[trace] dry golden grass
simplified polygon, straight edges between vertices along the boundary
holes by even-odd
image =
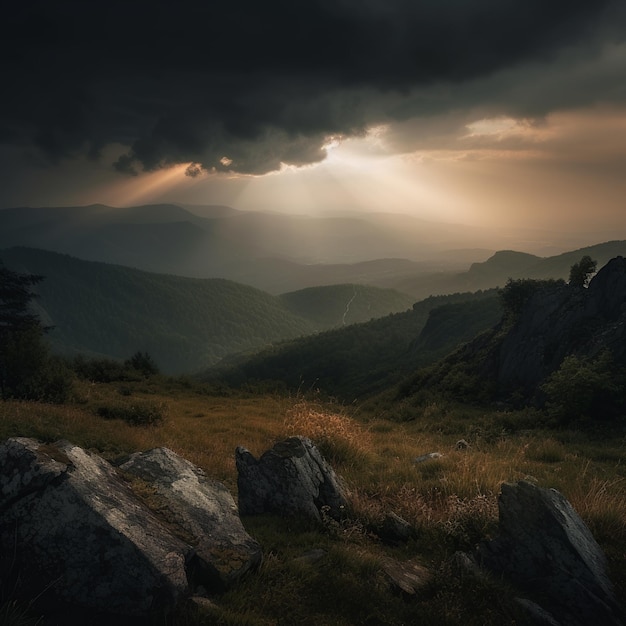
[[[287,407],[285,415],[285,430],[289,435],[304,436],[310,438],[329,462],[336,465],[343,466],[351,464],[360,464],[370,457],[372,449],[372,439],[368,432],[355,420],[339,410],[331,410],[335,407],[327,407],[301,399],[296,399]]]
[[[434,569],[456,549],[471,550],[477,542],[497,529],[497,497],[503,482],[530,480],[560,490],[584,519],[610,558],[618,593],[626,594],[626,441],[619,439],[591,442],[576,434],[530,432],[509,435],[497,422],[503,416],[463,410],[462,414],[445,405],[432,406],[411,421],[399,423],[371,416],[359,417],[337,406],[278,396],[215,396],[171,382],[133,383],[120,390],[116,385],[77,385],[75,404],[60,406],[21,402],[0,402],[0,440],[10,436],[29,436],[48,441],[64,438],[111,458],[164,445],[203,468],[211,478],[222,481],[236,495],[235,447],[242,444],[257,457],[279,440],[296,434],[311,438],[351,489],[351,518],[332,534],[320,535],[318,530],[297,529],[278,520],[247,520],[251,530],[267,549],[265,566],[239,590],[225,595],[216,623],[273,623],[263,611],[283,615],[295,610],[289,598],[307,596],[317,623],[351,623],[349,615],[359,615],[359,606],[395,612],[388,623],[404,623],[407,607],[390,601],[382,588],[376,589],[375,602],[368,595],[378,583],[376,561],[384,546],[368,544],[367,528],[393,511],[417,528],[417,539],[403,549],[403,558],[418,556]],[[122,401],[166,405],[164,420],[149,426],[132,426],[121,420],[107,420],[97,416],[97,407],[114,405]],[[350,584],[341,591],[355,596],[355,606],[341,619],[315,613],[318,600],[328,594],[327,585],[339,587],[348,580]],[[321,544],[329,551],[329,561],[343,572],[324,569],[324,576],[292,564],[291,558]],[[466,615],[473,590],[455,600],[456,588],[450,590],[451,614]],[[442,610],[435,597],[422,604],[424,620]],[[439,458],[415,464],[416,457],[432,452],[442,453]],[[470,446],[459,450],[455,445],[463,437]],[[359,576],[365,576],[365,588],[360,588]],[[285,587],[283,596],[271,590]],[[485,600],[495,591],[485,588]],[[485,623],[500,623],[497,615]]]

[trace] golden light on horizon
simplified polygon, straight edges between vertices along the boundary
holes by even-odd
[[[138,203],[147,203],[158,201],[163,194],[172,192],[175,188],[192,183],[193,179],[184,174],[191,164],[187,163],[147,173],[142,173],[135,177],[129,177],[119,181],[110,186],[107,192],[108,202],[117,206],[131,206]]]

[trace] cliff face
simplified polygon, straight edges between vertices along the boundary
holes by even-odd
[[[517,389],[531,395],[548,375],[558,368],[565,356],[572,354],[593,357],[605,349],[610,349],[615,362],[623,363],[626,359],[625,325],[626,319],[626,259],[617,256],[604,266],[592,280],[586,290],[563,285],[550,291],[540,291],[530,298],[516,322],[504,336],[502,341],[496,348],[497,358],[492,361],[497,364],[497,370],[492,372],[501,390]]]
[[[552,373],[558,369],[566,356],[594,357],[608,349],[615,367],[626,365],[626,260],[621,256],[609,261],[597,274],[586,289],[560,284],[537,285],[537,289],[514,315],[513,322],[510,315],[489,331],[478,336],[432,368],[421,370],[400,389],[400,396],[414,395],[431,390],[468,401],[508,400],[514,396],[529,401],[540,401],[540,387]]]

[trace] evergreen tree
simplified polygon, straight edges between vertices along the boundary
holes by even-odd
[[[583,256],[579,262],[570,267],[569,284],[576,287],[586,287],[591,277],[595,273],[597,266],[597,261],[593,260],[589,255]]]
[[[27,274],[19,274],[10,270],[0,261],[0,337],[4,337],[15,332],[35,327],[41,327],[39,319],[30,312],[29,305],[35,295],[30,288],[43,280],[42,276]]]
[[[159,369],[156,363],[149,353],[138,351],[129,359],[125,360],[125,366],[141,372],[146,377],[148,377],[159,373]]]
[[[5,267],[0,260],[0,399],[14,398],[63,402],[68,395],[71,383],[68,371],[59,360],[50,357],[47,346],[43,337],[46,330],[37,316],[32,313],[29,303],[37,296],[31,289],[44,278],[31,274],[20,274]]]

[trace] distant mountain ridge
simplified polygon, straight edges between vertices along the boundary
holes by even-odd
[[[562,276],[570,262],[550,256],[553,261],[522,252],[498,252],[492,257],[496,233],[462,225],[433,222],[408,215],[381,213],[348,213],[320,216],[244,211],[221,205],[203,206],[164,204],[117,208],[97,204],[83,207],[16,208],[0,210],[0,249],[17,246],[45,249],[88,260],[117,264],[153,272],[200,278],[223,278],[250,285],[276,295],[309,287],[354,283],[396,289],[419,299],[434,295],[501,286],[509,276],[541,274],[543,268],[553,275]],[[512,247],[523,242],[503,233],[498,235],[499,247]]]
[[[617,256],[626,256],[626,241],[621,240],[602,243],[570,251],[550,257],[543,258],[531,254],[508,250],[500,250],[484,261],[473,263],[467,271],[454,273],[423,274],[418,276],[405,276],[401,278],[378,281],[378,285],[391,287],[419,298],[465,291],[472,291],[504,286],[509,278],[567,279],[572,265],[580,260],[581,256],[588,255],[598,262],[598,267],[603,266],[611,259]]]
[[[66,255],[36,249],[13,248],[0,251],[0,261],[14,271],[44,275],[44,279],[38,286],[37,312],[45,325],[55,326],[49,337],[57,351],[125,359],[137,350],[148,351],[166,373],[188,373],[208,366],[233,353],[255,350],[273,343],[313,333],[345,323],[349,324],[409,308],[412,302],[409,296],[390,290],[348,285],[340,290],[317,288],[309,295],[317,302],[317,314],[308,317],[306,309],[292,303],[302,298],[297,294],[285,294],[285,300],[251,287],[223,279],[197,279],[149,273],[122,266],[82,260]],[[369,302],[370,308],[348,307],[354,292],[360,292],[360,301]],[[337,318],[336,312],[344,310],[345,316]]]

